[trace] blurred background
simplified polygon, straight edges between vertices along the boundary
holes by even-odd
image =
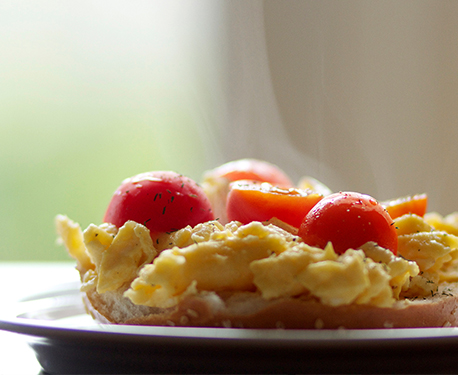
[[[458,132],[458,3],[453,1],[396,0],[353,0],[341,1],[275,0],[103,1],[19,0],[0,4],[0,260],[68,260],[63,248],[55,246],[54,215],[66,214],[84,227],[93,222],[100,223],[111,195],[124,178],[147,170],[171,169],[199,180],[203,171],[235,158],[255,157],[276,163],[296,180],[307,173],[321,180],[334,190],[353,190],[370,194],[381,200],[427,191],[431,209],[446,214],[458,209],[456,161]]]
[[[209,156],[219,160],[213,104],[220,74],[215,70],[218,64],[209,65],[217,56],[221,23],[218,18],[220,4],[209,1],[70,1],[50,0],[38,1],[0,1],[0,260],[29,260],[68,259],[64,249],[55,245],[54,216],[59,213],[66,214],[84,227],[91,223],[100,223],[112,194],[123,179],[135,174],[151,170],[171,169],[198,179],[203,170],[215,165]]]

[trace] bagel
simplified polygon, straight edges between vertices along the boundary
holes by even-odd
[[[292,329],[370,329],[393,328],[444,327],[458,326],[458,285],[444,283],[433,296],[397,301],[392,307],[384,308],[374,306],[350,304],[336,307],[323,304],[312,298],[281,298],[269,301],[262,298],[257,292],[238,292],[226,294],[211,293],[186,297],[177,305],[171,308],[158,308],[135,305],[119,291],[99,294],[94,290],[87,292],[84,300],[87,310],[95,320],[101,323],[159,326],[189,326],[198,327]]]
[[[458,239],[453,234],[436,230],[423,218],[409,214],[396,221],[399,231],[399,253],[397,257],[372,243],[339,256],[334,253],[331,245],[325,249],[316,249],[300,243],[294,229],[283,223],[276,222],[243,224],[233,222],[223,226],[216,222],[205,223],[156,238],[154,246],[147,229],[138,223],[129,222],[119,229],[107,224],[99,226],[91,225],[83,232],[77,224],[64,216],[58,216],[56,220],[59,236],[71,256],[76,259],[82,282],[85,307],[94,319],[100,323],[138,325],[239,328],[294,329],[360,329],[458,326],[458,286],[457,279]],[[347,267],[346,273],[332,275],[335,279],[330,289],[337,288],[331,295],[316,282],[315,276],[297,268],[297,263],[288,263],[287,256],[301,257],[305,251],[310,251],[309,257],[316,257],[313,264]],[[262,253],[261,249],[267,238],[269,250],[281,243],[289,248]],[[289,280],[283,272],[275,273],[281,260],[285,269],[295,269]],[[414,260],[417,241],[422,242],[422,255]],[[368,285],[363,288],[358,287],[360,270]],[[209,253],[223,263],[208,263]],[[228,246],[238,246],[236,256],[228,251]],[[119,243],[125,243],[128,248],[120,249]],[[238,280],[230,280],[236,273]],[[339,288],[346,283],[344,290]]]

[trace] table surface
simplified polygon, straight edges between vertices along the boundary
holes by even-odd
[[[73,262],[32,263],[12,262],[0,262],[0,281],[3,304],[14,303],[19,299],[25,296],[35,294],[47,289],[57,284],[74,281],[78,280],[78,275]],[[28,345],[25,336],[0,330],[0,350],[2,354],[0,364],[0,375],[5,375],[44,374],[42,371],[33,351]]]

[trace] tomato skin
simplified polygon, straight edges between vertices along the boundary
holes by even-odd
[[[328,242],[332,242],[335,252],[342,255],[349,248],[356,249],[370,241],[376,242],[380,246],[390,250],[397,255],[397,235],[395,226],[392,219],[386,210],[373,198],[367,195],[353,192],[340,192],[325,197],[313,207],[305,217],[299,229],[298,235],[309,245],[324,248]]]
[[[397,218],[406,214],[415,214],[422,217],[424,216],[427,210],[428,199],[427,194],[418,194],[416,195],[403,197],[385,202],[381,202],[381,205],[385,207],[385,208],[393,219]]]
[[[120,227],[128,220],[132,220],[146,226],[152,234],[175,231],[189,225],[193,226],[214,219],[210,203],[202,189],[197,183],[190,179],[174,172],[164,171],[143,173],[125,180],[115,192],[110,202],[104,217],[104,221]]]
[[[284,187],[292,187],[293,184],[289,177],[277,166],[262,160],[246,158],[233,161],[224,164],[208,172],[208,176],[225,178],[230,181],[249,180],[272,183],[274,185]]]
[[[268,182],[246,181],[235,181],[230,185],[230,189],[227,198],[226,208],[229,221],[238,221],[244,224],[254,221],[267,221],[275,217],[292,226],[298,228],[307,212],[319,201],[324,197],[322,195],[315,193],[310,190],[303,190],[292,188],[287,189],[274,186]]]

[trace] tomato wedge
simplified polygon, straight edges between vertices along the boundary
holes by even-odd
[[[380,246],[390,250],[395,254],[397,253],[397,234],[395,226],[391,217],[384,207],[373,198],[367,195],[354,192],[340,192],[325,197],[312,208],[304,218],[297,234],[309,245],[323,248],[331,241],[336,253],[341,254],[350,248],[355,249],[370,241],[376,242]]]
[[[104,221],[120,227],[127,221],[131,220],[144,225],[150,230],[152,236],[159,233],[175,231],[189,225],[193,226],[203,222],[213,220],[214,216],[208,199],[200,186],[191,179],[170,171],[158,171],[144,173],[125,180],[113,195],[104,217]]]
[[[427,194],[418,194],[416,195],[403,197],[389,201],[381,202],[381,205],[385,207],[392,219],[402,216],[406,214],[415,214],[422,217],[424,216],[427,210],[428,199]]]
[[[245,224],[254,221],[268,221],[274,217],[298,229],[304,217],[316,203],[324,197],[310,190],[304,190],[293,188],[280,188],[266,182],[246,181],[241,180],[231,184],[226,203],[227,215],[229,221],[238,221]]]
[[[247,180],[251,180],[265,182],[269,182],[276,186],[287,187],[292,187],[293,184],[289,177],[277,166],[268,162],[256,159],[245,158],[233,161],[224,164],[206,173],[206,176],[215,178],[222,177],[227,179],[230,181]]]

